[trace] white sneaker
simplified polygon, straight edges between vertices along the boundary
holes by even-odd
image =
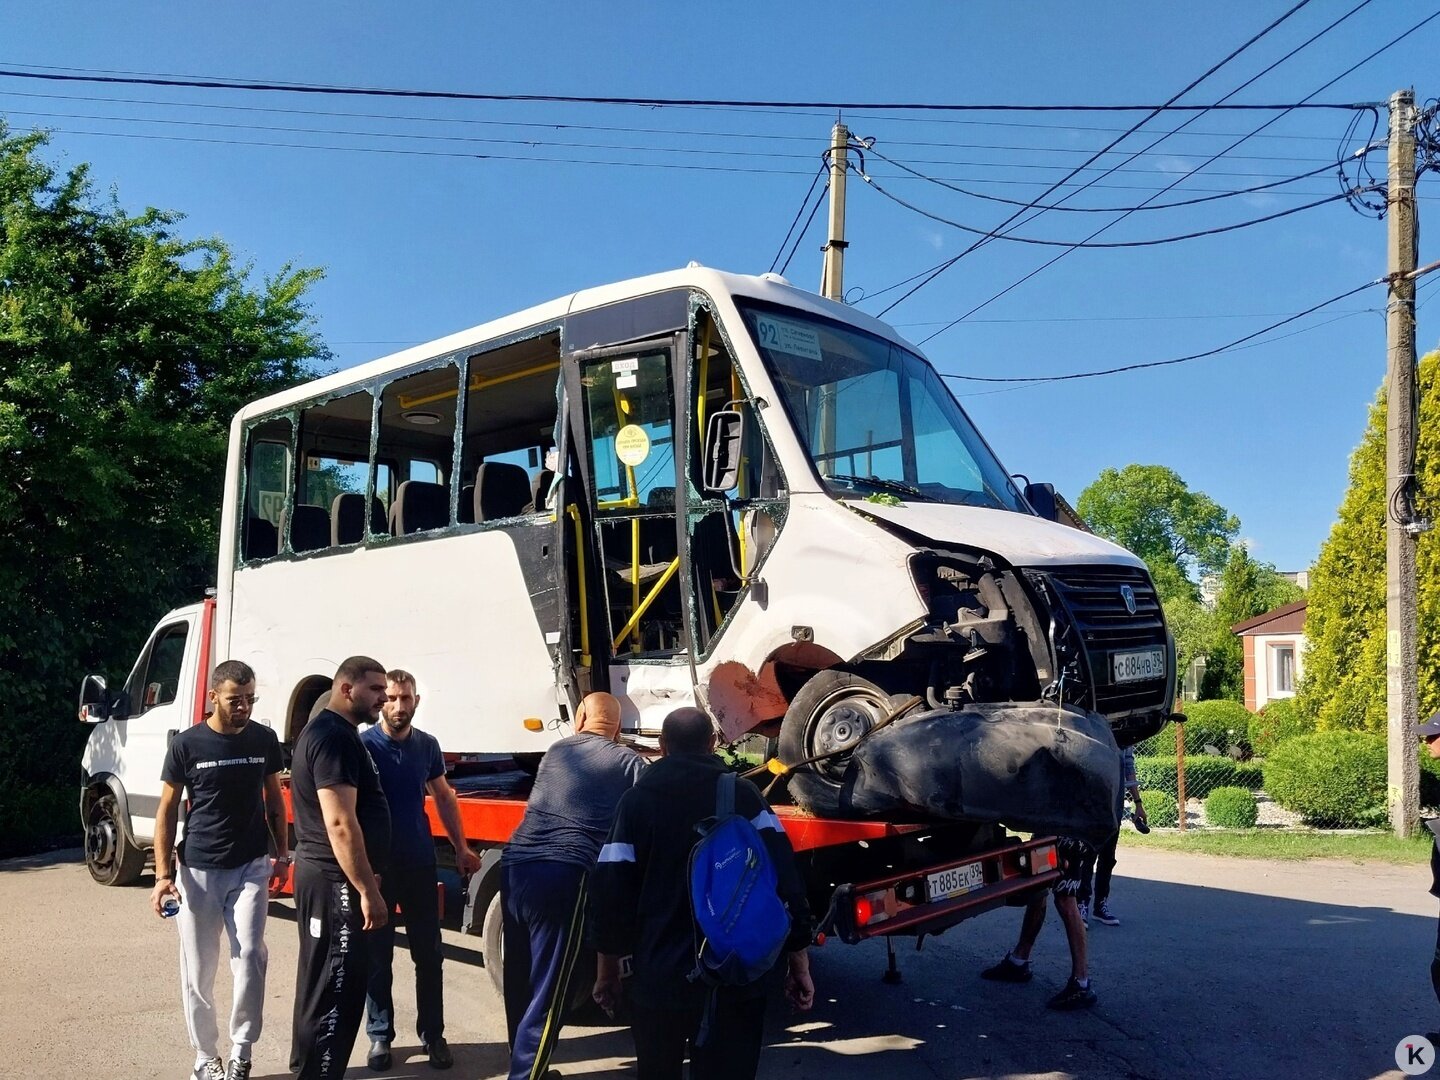
[[[195,1066],[192,1075],[192,1080],[226,1080],[226,1074],[225,1065],[222,1059],[215,1057]]]

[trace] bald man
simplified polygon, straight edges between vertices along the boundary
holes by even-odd
[[[634,750],[620,745],[620,703],[608,693],[593,693],[584,699],[576,715],[576,733],[552,745],[542,761],[522,819],[500,859],[504,944],[504,997],[511,1050],[510,1080],[538,1080],[544,1076],[561,1026],[574,959],[583,939],[586,882],[613,821],[620,800],[639,778],[645,762]]]

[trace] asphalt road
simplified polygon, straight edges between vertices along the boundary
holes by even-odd
[[[1089,1013],[1052,1014],[1043,1001],[1064,982],[1069,960],[1053,914],[1035,952],[1036,979],[1026,986],[998,986],[979,981],[977,971],[1002,955],[1018,928],[1018,911],[993,912],[927,943],[918,955],[907,942],[900,948],[901,986],[882,985],[884,946],[826,946],[815,954],[818,1006],[807,1016],[788,1015],[778,1002],[761,1067],[762,1077],[789,1080],[928,1080],[973,1077],[1198,1078],[1400,1076],[1393,1053],[1401,1037],[1440,1028],[1440,1014],[1426,974],[1436,935],[1436,902],[1427,895],[1428,868],[1338,862],[1268,863],[1122,848],[1113,899],[1122,927],[1091,926],[1092,971],[1101,1002]],[[0,1077],[186,1077],[191,1058],[179,1009],[175,927],[148,912],[148,886],[112,890],[93,885],[74,852],[0,864]],[[473,940],[447,932],[447,1034],[457,1057],[453,1077],[501,1077],[506,1067],[503,1012]],[[288,903],[275,903],[268,933],[271,953],[266,1029],[256,1053],[255,1079],[286,1076],[297,933]],[[563,1076],[633,1077],[627,1034],[613,1029],[567,1028],[554,1065]],[[433,1076],[414,1042],[401,1035],[393,1076]],[[414,1017],[404,950],[397,952],[397,1011]],[[366,1076],[363,1041],[357,1045],[350,1076]],[[228,972],[222,964],[217,995],[228,1004]]]

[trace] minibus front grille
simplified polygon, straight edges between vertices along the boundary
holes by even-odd
[[[1096,710],[1107,716],[1166,707],[1167,675],[1139,681],[1115,683],[1112,660],[1115,654],[1160,647],[1166,665],[1171,662],[1161,604],[1148,574],[1140,568],[1088,566],[1051,570],[1047,574],[1077,631],[1086,653],[1094,689]],[[1135,610],[1127,602],[1127,592]]]

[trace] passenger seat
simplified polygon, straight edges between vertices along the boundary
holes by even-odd
[[[477,472],[475,490],[475,522],[493,521],[518,516],[524,512],[531,499],[530,477],[524,467],[502,462],[482,462]]]
[[[300,504],[293,506],[293,511],[288,520],[282,515],[279,535],[284,536],[288,527],[291,550],[298,553],[320,550],[330,546],[331,538],[330,514],[323,506]]]
[[[390,523],[395,536],[402,536],[445,527],[450,523],[449,492],[448,485],[422,481],[408,480],[400,485],[391,512]]]
[[[336,496],[331,505],[331,546],[339,546],[360,543],[365,539],[364,518],[365,496],[360,492],[345,492]],[[384,534],[388,531],[383,506],[377,497],[371,499],[370,530],[372,534]]]

